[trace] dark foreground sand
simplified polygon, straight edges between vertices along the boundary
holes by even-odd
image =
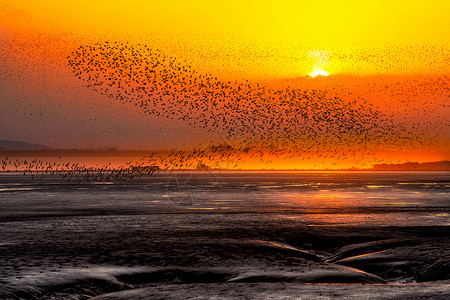
[[[450,298],[450,281],[434,284],[425,284],[391,285],[386,284],[378,285],[344,284],[306,284],[284,283],[274,283],[234,284],[231,286],[224,284],[206,284],[156,285],[151,287],[102,295],[94,298],[97,300],[111,300],[128,299],[132,300],[157,299],[396,299],[400,300],[415,299],[427,299],[446,300]]]
[[[336,187],[337,178],[332,178],[325,192],[323,185],[305,188],[296,182],[306,182],[307,178],[227,178],[220,182],[201,184],[191,206],[176,206],[162,181],[131,183],[77,185],[51,181],[35,183],[5,176],[0,201],[0,299],[169,299],[287,299],[450,299],[450,242],[447,177],[429,182],[428,174],[419,185],[417,176],[397,179],[413,184],[391,184],[397,176],[386,179],[365,179],[348,188],[346,180]],[[328,176],[324,179],[313,177],[310,181],[327,180]],[[385,185],[381,190],[372,186]]]
[[[215,299],[276,299],[285,298],[308,299],[328,299],[332,298],[355,299],[450,299],[449,251],[450,247],[447,231],[440,227],[387,227],[370,228],[334,226],[305,227],[293,226],[287,222],[271,223],[256,221],[240,228],[227,227],[227,222],[222,218],[223,226],[207,229],[204,223],[200,232],[185,222],[178,232],[167,224],[151,234],[138,234],[141,230],[132,229],[139,221],[143,226],[158,222],[154,217],[145,221],[145,217],[130,216],[119,220],[122,231],[116,231],[108,226],[108,217],[101,220],[105,227],[99,226],[96,231],[79,233],[75,230],[60,232],[64,238],[55,238],[53,230],[34,232],[18,245],[2,245],[3,251],[2,286],[0,290],[0,299],[86,299],[96,296],[100,299]],[[257,235],[265,240],[248,238]],[[205,215],[204,222],[213,217]]]

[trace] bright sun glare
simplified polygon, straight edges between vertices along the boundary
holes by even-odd
[[[311,77],[316,77],[320,75],[321,76],[327,76],[330,74],[326,71],[321,69],[316,69],[308,75]]]

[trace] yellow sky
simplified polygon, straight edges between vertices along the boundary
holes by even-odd
[[[159,31],[176,33],[187,32],[199,34],[206,33],[230,33],[238,35],[249,35],[270,39],[322,44],[330,43],[344,45],[365,42],[375,43],[379,42],[412,43],[446,43],[450,42],[448,14],[450,10],[450,1],[394,1],[390,0],[366,1],[210,1],[189,1],[156,1],[118,0],[100,1],[84,0],[70,1],[48,0],[33,1],[17,0],[0,0],[3,14],[29,19],[31,26],[47,30],[65,30],[69,31],[143,33]]]
[[[176,40],[165,45],[160,40],[158,46],[176,56],[184,56],[193,62],[201,58],[196,67],[201,68],[202,61],[211,69],[223,68],[226,73],[237,69],[246,78],[253,72],[261,77],[268,73],[268,77],[291,77],[308,75],[315,68],[325,69],[331,74],[349,73],[353,74],[420,73],[449,73],[448,61],[450,40],[449,1],[233,1],[142,1],[132,0],[88,1],[84,0],[74,1],[44,0],[38,1],[12,0],[0,0],[0,28],[12,30],[32,30],[45,33],[64,32],[100,37],[106,35],[121,36],[128,40],[150,34],[155,34]],[[184,50],[176,44],[181,40],[184,44]],[[211,58],[213,51],[217,57]],[[420,50],[424,44],[427,48]]]

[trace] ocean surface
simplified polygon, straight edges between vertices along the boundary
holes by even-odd
[[[411,293],[416,285],[433,283],[421,291],[438,299],[450,296],[450,174],[445,172],[175,172],[119,182],[95,182],[77,183],[50,177],[36,178],[18,173],[0,173],[0,299],[85,299],[96,296],[102,299],[138,298],[137,294],[155,298],[177,298],[181,289],[189,289],[187,296],[255,298],[270,287],[273,292],[283,284],[287,288],[298,289],[298,284],[352,284],[359,287],[363,284],[406,286]],[[326,285],[314,285],[314,293],[326,292]],[[245,289],[244,295],[235,295],[237,289]],[[222,294],[210,294],[215,290]]]

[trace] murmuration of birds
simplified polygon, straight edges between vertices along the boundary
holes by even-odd
[[[1,160],[1,168],[2,172],[11,173],[23,173],[24,176],[30,176],[32,180],[42,180],[45,178],[52,178],[81,183],[82,182],[105,182],[130,180],[134,178],[140,178],[144,176],[153,176],[159,171],[159,167],[146,165],[145,167],[143,163],[135,164],[128,162],[123,166],[117,167],[111,167],[111,164],[106,164],[101,166],[91,167],[78,163],[62,162],[57,159],[50,161],[45,161],[36,158],[31,160],[23,159],[10,159],[6,157]]]
[[[113,166],[111,162],[107,164],[91,166],[77,162],[68,162],[66,158],[61,159],[61,154],[59,157],[44,159],[35,158],[33,159],[5,157],[0,160],[0,173],[22,174],[36,181],[47,179],[60,180],[74,183],[91,182],[117,182],[155,176],[159,174],[169,175],[173,172],[193,170],[208,172],[236,169],[248,160],[259,160],[259,163],[270,164],[273,158],[282,155],[300,155],[292,151],[288,153],[283,150],[273,149],[267,152],[261,149],[253,150],[249,148],[237,150],[232,145],[223,143],[196,147],[192,150],[173,150],[162,152],[150,152],[136,160]],[[336,158],[337,152],[324,154],[318,151],[306,152],[301,156],[302,160],[308,160],[313,156],[323,157],[324,159],[331,158],[342,161],[353,159],[359,155],[361,159],[366,157],[366,163],[361,164],[360,168],[385,161],[374,156],[367,162],[367,157],[371,154],[358,149]],[[335,160],[332,165],[338,164]],[[243,156],[244,152],[248,156]]]
[[[81,46],[68,57],[67,61],[76,77],[84,81],[89,88],[115,100],[132,103],[140,107],[146,114],[160,116],[170,119],[182,121],[195,128],[201,128],[234,141],[233,150],[264,149],[271,151],[276,150],[289,156],[315,150],[334,153],[334,149],[350,149],[368,145],[403,145],[416,141],[422,143],[428,142],[423,135],[406,130],[406,125],[381,112],[378,108],[359,99],[345,100],[335,96],[329,96],[327,90],[302,90],[295,88],[274,89],[258,83],[221,80],[211,74],[202,74],[193,69],[186,61],[182,62],[144,44],[132,44],[121,42],[105,42]]]
[[[402,121],[384,112],[378,107],[367,102],[360,97],[341,97],[327,89],[274,88],[263,83],[245,80],[225,80],[213,75],[199,72],[186,61],[170,56],[147,44],[133,44],[126,42],[107,41],[99,43],[84,44],[72,51],[65,61],[75,76],[90,89],[115,101],[134,104],[146,114],[184,123],[188,126],[210,132],[212,137],[221,137],[219,142],[213,141],[207,145],[200,145],[188,150],[175,149],[163,154],[155,152],[142,158],[142,163],[136,165],[130,162],[118,169],[107,165],[92,168],[75,163],[63,164],[56,160],[50,165],[43,165],[38,168],[29,161],[3,161],[2,169],[28,174],[60,176],[69,179],[85,181],[121,180],[156,174],[163,171],[190,169],[235,169],[245,165],[247,159],[269,166],[273,159],[291,159],[295,161],[308,161],[311,157],[332,161],[332,166],[351,161],[360,167],[388,161],[377,156],[372,147],[380,146],[384,149],[403,147],[417,147],[431,144],[434,138],[425,131],[433,126],[449,126],[448,120],[428,124],[419,128],[406,118]],[[405,86],[394,83],[395,87],[385,86],[386,93],[405,95],[404,106],[412,106],[408,101],[409,94],[413,98],[422,91],[441,94],[448,98],[448,77],[433,82],[408,82]],[[355,53],[350,57],[334,54],[338,58],[354,60],[365,60],[374,55],[373,49],[366,53]],[[432,105],[421,108],[420,114],[433,114],[439,106]],[[429,48],[432,53],[441,53],[442,49]],[[393,50],[389,48],[385,56],[390,57]]]

